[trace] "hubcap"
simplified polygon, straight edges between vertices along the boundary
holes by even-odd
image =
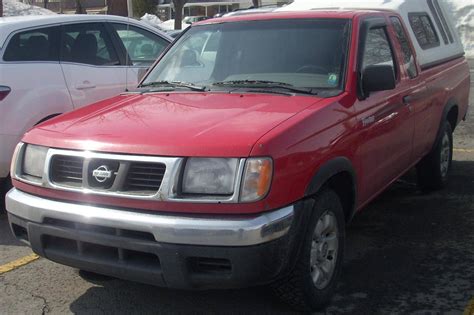
[[[314,285],[319,289],[323,289],[328,285],[332,278],[336,266],[339,243],[338,234],[337,220],[335,216],[331,211],[326,211],[320,218],[317,223],[313,233],[311,252],[311,259],[310,263],[311,269],[311,274]]]
[[[449,136],[446,132],[442,140],[441,150],[440,163],[440,169],[442,177],[446,177],[448,173],[450,164],[451,152],[451,145]]]

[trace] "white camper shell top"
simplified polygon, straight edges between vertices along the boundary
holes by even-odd
[[[461,41],[454,24],[452,16],[446,8],[444,0],[365,0],[361,1],[335,0],[326,1],[318,0],[295,0],[294,2],[277,10],[278,11],[322,10],[368,10],[383,11],[387,10],[397,12],[403,19],[415,48],[419,64],[423,68],[464,55],[464,49]],[[430,47],[422,47],[418,41],[410,22],[410,17],[421,14],[428,15],[430,19],[439,41],[439,45],[434,45]],[[436,17],[429,5],[433,5]]]

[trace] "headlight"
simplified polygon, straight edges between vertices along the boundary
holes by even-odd
[[[269,190],[272,178],[273,170],[273,164],[271,158],[251,158],[246,161],[244,175],[242,180],[242,184],[240,196],[240,201],[245,202],[249,202],[261,200],[265,197]]]
[[[27,145],[25,151],[23,161],[23,166],[22,170],[23,174],[32,176],[42,178],[44,170],[45,162],[48,149],[49,148],[35,145]]]
[[[237,171],[237,167],[239,160],[235,158],[191,158],[187,160],[183,177],[182,192],[186,194],[220,195],[232,195],[234,191],[234,185]]]

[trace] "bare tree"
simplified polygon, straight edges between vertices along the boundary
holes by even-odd
[[[3,0],[0,0],[0,17],[4,16],[3,15]]]
[[[157,6],[154,0],[133,0],[133,11],[134,16],[139,17],[140,17],[147,13],[150,14],[156,14],[157,8]]]
[[[182,28],[183,11],[184,5],[189,1],[187,0],[173,0],[175,13],[175,29],[178,30]]]
[[[76,9],[75,13],[78,14],[85,14],[87,13],[83,7],[82,4],[81,0],[75,0],[76,4]]]
[[[260,0],[252,0],[253,6],[253,7],[258,8],[260,5]]]
[[[48,7],[49,0],[44,0],[44,4],[43,4],[45,9],[49,8]]]
[[[108,8],[107,13],[111,15],[116,15],[128,17],[128,11],[127,0],[108,0],[107,2]]]

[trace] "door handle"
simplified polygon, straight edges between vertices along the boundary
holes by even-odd
[[[406,105],[410,105],[410,104],[414,99],[415,98],[411,95],[406,95],[408,96],[404,96],[403,99],[403,103]]]
[[[96,88],[96,85],[89,83],[91,82],[85,81],[87,82],[83,82],[83,84],[80,84],[76,86],[76,89],[79,90],[83,90]]]

